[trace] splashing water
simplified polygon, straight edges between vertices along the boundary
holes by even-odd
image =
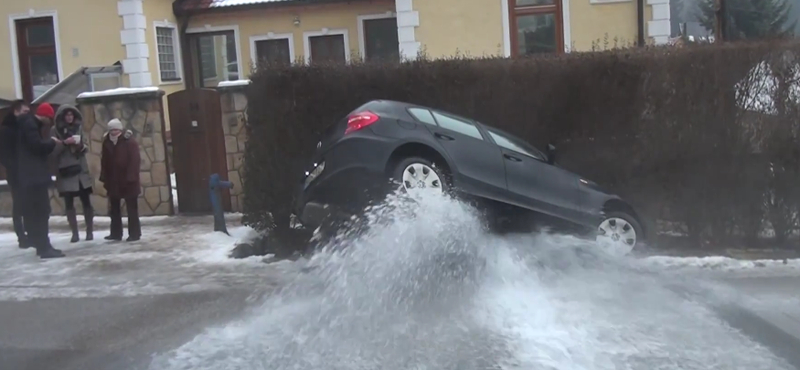
[[[427,197],[412,204],[395,198],[367,212],[365,226],[337,236],[330,245],[307,262],[306,270],[241,321],[210,329],[178,349],[155,357],[150,369],[286,370],[427,369],[433,370],[512,369],[790,369],[767,350],[732,329],[700,303],[684,299],[667,287],[663,278],[629,268],[632,261],[596,252],[592,243],[572,237],[553,235],[515,235],[502,237],[486,233],[475,210],[462,203],[439,196]]]

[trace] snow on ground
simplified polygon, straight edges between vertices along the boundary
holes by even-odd
[[[0,232],[0,300],[21,300],[50,297],[77,297],[128,296],[236,288],[255,289],[270,287],[270,282],[277,280],[276,266],[266,266],[258,257],[239,260],[227,258],[227,253],[239,242],[257,235],[251,228],[227,222],[230,236],[213,232],[213,219],[209,217],[172,217],[158,218],[158,222],[144,218],[143,237],[140,242],[111,242],[103,240],[108,228],[99,227],[92,242],[69,243],[70,233],[57,229],[51,233],[52,244],[66,253],[65,259],[38,260],[33,249],[19,250],[14,232]]]
[[[640,259],[634,264],[638,267],[658,271],[668,271],[680,273],[724,273],[753,276],[791,276],[800,275],[800,259],[774,260],[742,260],[721,256],[693,257],[651,256]]]

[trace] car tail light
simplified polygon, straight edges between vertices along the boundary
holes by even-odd
[[[347,119],[347,127],[344,134],[347,134],[360,130],[378,121],[380,117],[373,113],[368,111],[351,114]]]

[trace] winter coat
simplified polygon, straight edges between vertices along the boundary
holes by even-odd
[[[93,181],[85,154],[88,150],[88,146],[84,141],[82,136],[80,145],[64,145],[63,143],[57,144],[55,149],[52,155],[55,159],[58,171],[56,173],[57,180],[56,187],[59,193],[62,194],[73,192],[78,192],[81,188],[88,189],[92,187]],[[55,117],[55,123],[51,131],[51,135],[57,137],[62,141],[74,135],[82,135],[82,114],[74,107],[68,104],[64,104],[59,107]],[[67,111],[72,111],[75,118],[72,125],[67,124],[64,120],[64,116]]]
[[[139,176],[140,168],[140,157],[139,146],[133,137],[133,133],[127,129],[118,139],[116,145],[112,142],[108,134],[104,136],[102,149],[100,181],[103,182],[105,188],[110,198],[136,198],[140,193],[140,180]]]
[[[13,111],[9,111],[7,115],[3,119],[0,129],[0,163],[6,170],[7,181],[11,186],[15,186],[18,179],[18,157],[17,150],[19,138],[19,131],[18,120]]]
[[[19,130],[17,146],[16,150],[17,154],[18,172],[18,185],[24,188],[27,187],[49,185],[52,181],[51,176],[51,172],[48,160],[56,145],[55,141],[51,137],[42,135],[43,123],[37,119],[32,112],[17,117]]]

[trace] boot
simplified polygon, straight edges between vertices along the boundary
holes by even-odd
[[[77,219],[75,208],[71,210],[67,210],[66,213],[69,226],[72,233],[72,237],[70,241],[71,243],[75,243],[79,241],[79,235]]]
[[[93,226],[94,210],[91,208],[87,208],[84,213],[85,220],[86,226],[86,236],[85,240],[89,241],[93,240]]]
[[[65,254],[61,250],[53,248],[50,244],[47,246],[37,250],[37,254],[41,259],[45,259],[60,258],[65,257]]]

